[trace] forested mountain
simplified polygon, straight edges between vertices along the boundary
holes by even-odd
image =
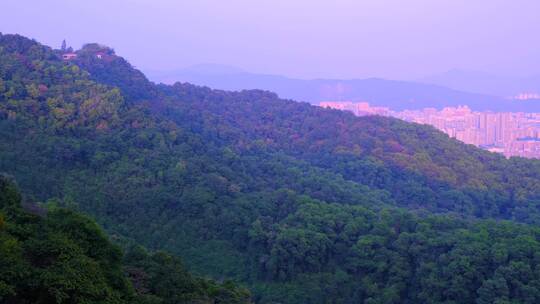
[[[351,114],[278,98],[273,92],[257,91],[226,92],[179,82],[171,86],[153,84],[110,48],[90,43],[77,52],[77,59],[63,61],[60,53],[20,36],[0,35],[0,170],[14,175],[29,201],[44,201],[54,198],[58,206],[81,211],[95,218],[122,245],[142,244],[152,250],[165,250],[183,257],[189,270],[219,279],[235,279],[250,287],[257,303],[483,303],[504,302],[535,303],[540,301],[540,233],[540,161],[504,157],[455,141],[433,128],[382,117],[356,117]]]

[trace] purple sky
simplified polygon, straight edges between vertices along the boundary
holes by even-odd
[[[501,74],[523,75],[540,74],[540,0],[190,0],[94,0],[88,1],[66,0],[0,0],[0,31],[4,33],[19,33],[58,48],[63,38],[76,49],[86,42],[100,42],[113,47],[136,66],[143,69],[175,69],[201,63],[215,63],[231,65],[255,72],[279,74],[304,78],[325,77],[348,78],[372,76],[399,79],[413,79],[455,68],[484,71]]]

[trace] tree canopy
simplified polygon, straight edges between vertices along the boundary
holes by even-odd
[[[348,113],[283,99],[268,91],[227,92],[179,82],[172,86],[150,83],[143,74],[109,48],[94,44],[85,45],[75,60],[63,61],[59,52],[20,36],[0,35],[0,170],[15,176],[28,201],[54,201],[59,214],[80,211],[94,218],[122,247],[131,248],[123,265],[135,291],[144,292],[146,303],[160,303],[155,297],[175,302],[195,294],[219,301],[246,300],[247,291],[233,286],[229,279],[240,281],[251,289],[254,300],[263,303],[535,303],[539,301],[538,226],[540,219],[540,160],[510,159],[460,143],[433,128],[382,117],[357,117]],[[182,257],[188,270],[219,279],[220,284],[191,277],[177,258],[156,250],[166,251]],[[175,286],[186,291],[174,294]],[[119,288],[111,288],[111,298]]]

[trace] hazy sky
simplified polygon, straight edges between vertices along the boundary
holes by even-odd
[[[399,79],[412,79],[455,68],[521,75],[540,74],[540,0],[191,0],[0,0],[0,32],[23,34],[58,49],[63,38],[76,49],[86,42],[99,42],[111,46],[134,65],[143,69],[174,69],[201,63],[217,63],[231,65],[255,72],[272,73],[305,78],[322,77],[350,78],[372,76]]]

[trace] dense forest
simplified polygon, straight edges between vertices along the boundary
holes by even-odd
[[[257,91],[227,92],[181,83],[170,86],[149,82],[143,74],[109,48],[98,44],[85,45],[73,60],[62,60],[60,52],[18,35],[0,35],[0,170],[14,176],[29,202],[41,202],[63,212],[81,212],[93,217],[122,248],[138,248],[125,254],[131,264],[122,268],[129,279],[124,292],[111,285],[110,294],[121,298],[140,287],[136,267],[175,267],[181,263],[164,253],[149,253],[137,246],[166,251],[181,257],[190,271],[222,281],[232,279],[250,287],[254,301],[262,303],[536,303],[540,301],[540,208],[540,161],[504,157],[460,143],[433,128],[381,117],[356,117],[350,113],[315,107],[305,103],[283,100],[271,92]],[[205,282],[193,287],[211,299],[209,290],[220,289],[232,299],[247,300],[247,293],[228,281],[222,284]],[[181,265],[179,278],[188,274]],[[16,287],[3,287],[0,279],[0,291]],[[164,293],[169,285],[160,285]]]
[[[43,204],[23,203],[22,198],[13,181],[8,176],[0,176],[0,281],[0,303],[119,303],[149,304],[184,303],[249,303],[249,292],[229,281],[222,284],[192,276],[185,268],[180,259],[163,252],[149,253],[141,246],[134,246],[124,255],[118,246],[112,244],[94,221],[73,211],[58,207],[53,201]]]

